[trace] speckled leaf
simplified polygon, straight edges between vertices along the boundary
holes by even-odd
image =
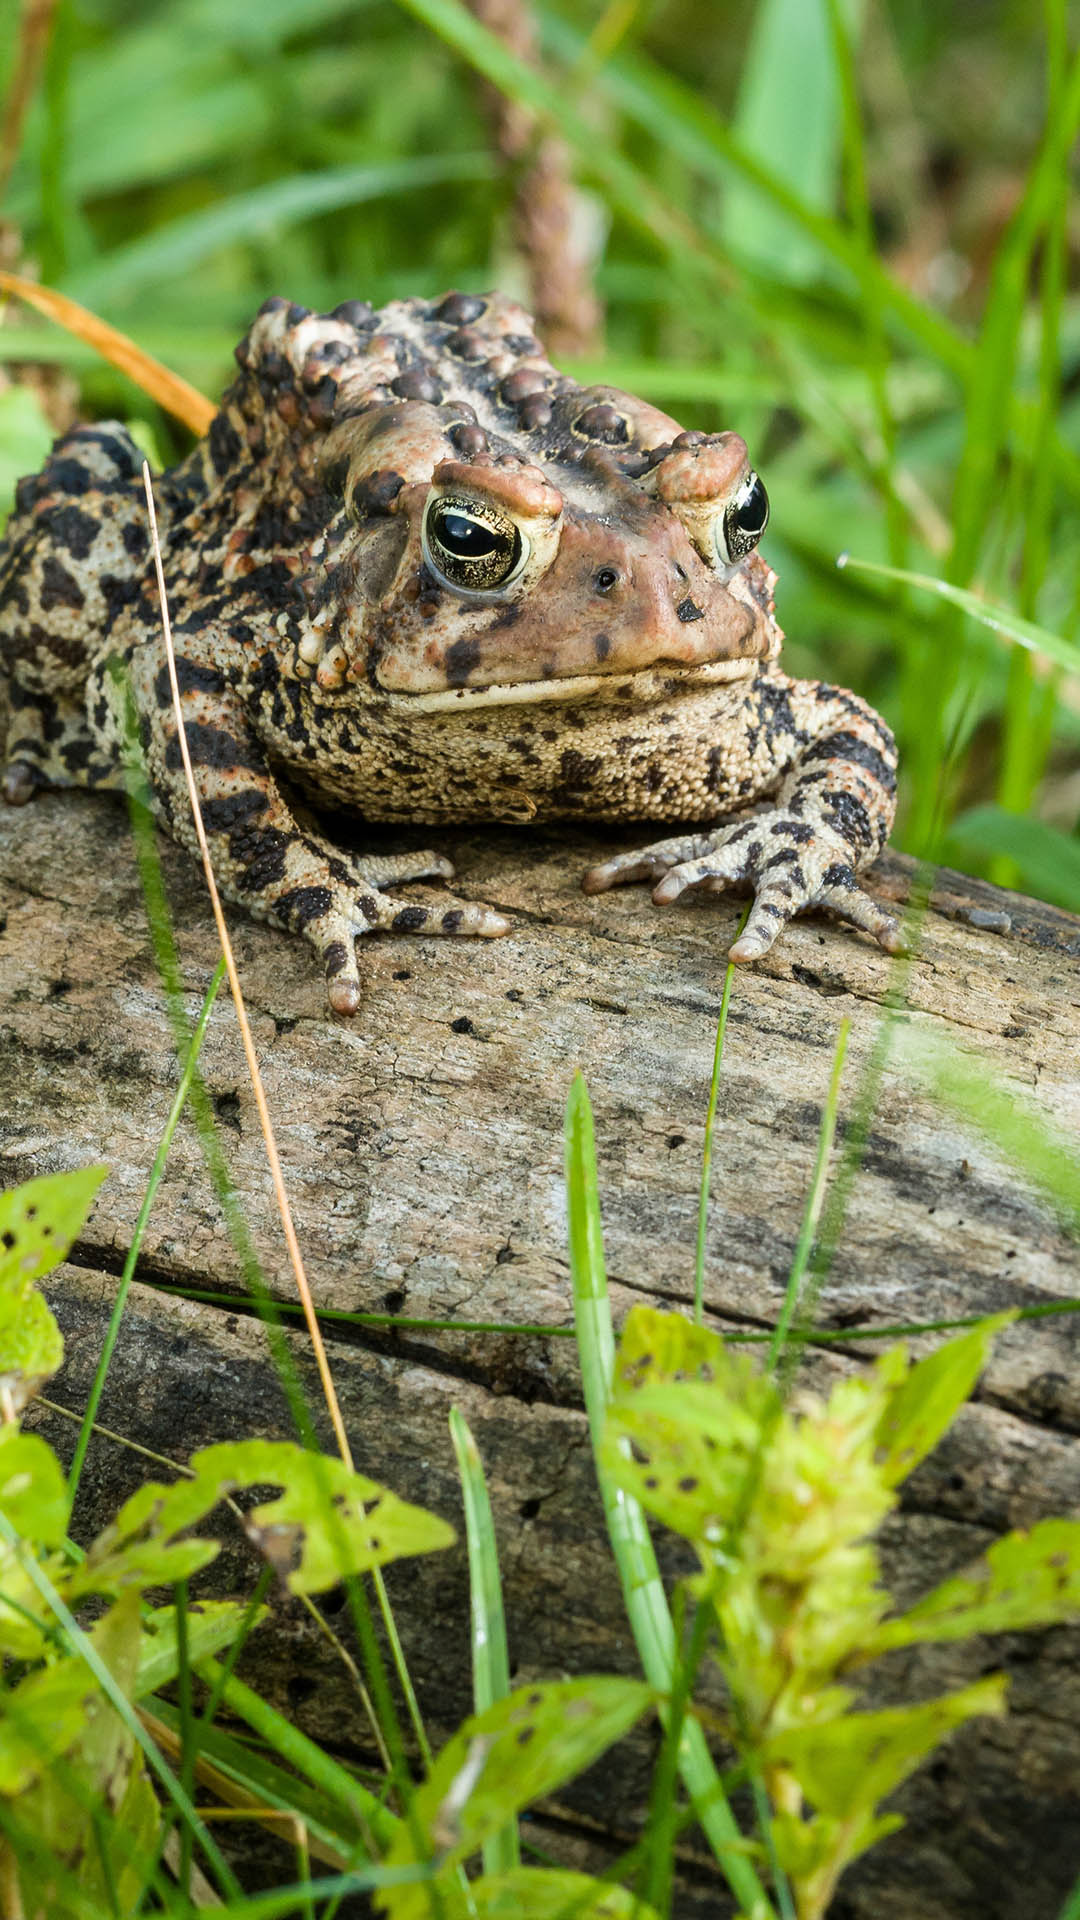
[[[1008,1312],[987,1318],[963,1335],[948,1341],[911,1367],[888,1401],[877,1430],[879,1465],[887,1485],[900,1483],[935,1446],[971,1394],[985,1364],[995,1335],[1016,1316]]]
[[[415,1836],[418,1829],[440,1869],[440,1881],[456,1864],[479,1851],[484,1841],[526,1806],[581,1772],[631,1727],[653,1703],[653,1692],[642,1682],[604,1676],[524,1687],[466,1722],[439,1755],[430,1774],[412,1801],[410,1812],[387,1857],[387,1865],[401,1865],[419,1858]],[[375,1900],[395,1920],[425,1920],[431,1909],[427,1882],[381,1889]]]
[[[746,1356],[733,1353],[717,1335],[677,1315],[635,1305],[627,1319],[618,1351],[610,1412],[601,1445],[602,1465],[615,1481],[674,1530],[698,1542],[713,1542],[730,1518],[746,1484],[746,1474],[760,1444],[764,1421],[780,1407],[774,1385]]]
[[[997,1542],[971,1572],[946,1581],[901,1617],[883,1622],[867,1648],[869,1655],[912,1643],[965,1638],[973,1634],[1012,1631],[1073,1620],[1080,1614],[1080,1522],[1053,1518],[1036,1525],[1029,1533],[1013,1532]]]
[[[963,1690],[913,1706],[868,1713],[850,1713],[823,1724],[789,1729],[764,1745],[760,1757],[765,1769],[783,1768],[793,1774],[805,1799],[821,1813],[844,1820],[873,1809],[895,1789],[948,1733],[968,1719],[978,1715],[999,1715],[1004,1712],[1005,1676],[992,1675]]]
[[[122,1508],[115,1523],[96,1540],[68,1589],[73,1597],[92,1592],[113,1592],[128,1584],[144,1587],[188,1576],[216,1556],[217,1541],[178,1538],[205,1517],[224,1496],[247,1486],[279,1485],[283,1492],[246,1512],[244,1529],[293,1593],[314,1593],[338,1584],[342,1578],[403,1557],[450,1546],[455,1536],[447,1522],[401,1500],[377,1483],[347,1469],[340,1460],[306,1451],[293,1443],[255,1440],[213,1446],[192,1456],[192,1478],[168,1486],[147,1482]]]
[[[496,1875],[486,1875],[471,1884],[470,1891],[477,1920],[657,1920],[655,1909],[624,1889],[575,1872],[522,1867]]]
[[[108,1168],[92,1167],[65,1174],[46,1176],[0,1193],[0,1400],[6,1419],[15,1417],[38,1388],[59,1369],[63,1356],[63,1344],[57,1324],[43,1299],[33,1291],[34,1283],[60,1262],[78,1232]]]
[[[66,1255],[84,1221],[95,1194],[108,1172],[108,1167],[98,1165],[36,1179],[0,1193],[0,1299],[22,1291],[57,1265]]]

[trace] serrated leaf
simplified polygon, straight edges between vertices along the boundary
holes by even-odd
[[[1080,1522],[1052,1518],[1035,1526],[1030,1532],[1013,1532],[997,1542],[973,1572],[947,1580],[901,1617],[883,1623],[866,1648],[869,1655],[907,1644],[965,1638],[973,1634],[1011,1631],[1059,1623],[1080,1616]]]
[[[675,1531],[699,1543],[716,1544],[744,1489],[751,1463],[761,1443],[764,1422],[781,1407],[774,1385],[745,1355],[734,1354],[716,1334],[675,1314],[636,1305],[628,1316],[619,1345],[610,1408],[600,1450],[601,1463],[612,1478]]]
[[[626,1890],[576,1872],[522,1867],[496,1875],[485,1875],[469,1885],[477,1920],[658,1920],[655,1909]]]
[[[1003,1714],[1006,1677],[994,1674],[965,1689],[914,1706],[845,1714],[827,1723],[789,1729],[766,1743],[760,1756],[767,1771],[780,1767],[793,1775],[804,1798],[820,1812],[846,1821],[859,1813],[870,1812],[907,1777],[947,1734],[972,1716]]]
[[[969,1331],[945,1343],[910,1368],[889,1399],[877,1428],[878,1463],[887,1486],[899,1485],[938,1442],[972,1392],[986,1362],[993,1339],[999,1331],[1016,1317],[1011,1311],[987,1318]]]
[[[386,1857],[386,1865],[401,1865],[418,1860],[417,1841],[419,1837],[442,1875],[473,1854],[523,1808],[577,1775],[634,1725],[653,1702],[653,1692],[642,1682],[604,1676],[525,1687],[466,1721],[437,1758],[428,1777],[410,1803],[409,1817]],[[427,1882],[383,1888],[374,1898],[394,1920],[425,1920],[431,1908]]]
[[[244,1529],[293,1593],[315,1593],[336,1585],[344,1578],[409,1555],[438,1550],[453,1544],[454,1530],[437,1516],[403,1501],[377,1483],[346,1468],[340,1460],[307,1451],[292,1443],[254,1439],[210,1447],[191,1457],[192,1477],[171,1486],[147,1482],[122,1508],[115,1523],[96,1539],[68,1588],[72,1599],[91,1592],[113,1592],[128,1584],[145,1587],[187,1577],[217,1555],[217,1541],[178,1537],[205,1517],[225,1495],[253,1485],[278,1485],[283,1492],[247,1512]]]
[[[179,1664],[176,1609],[170,1606],[153,1610],[142,1617],[139,1644],[138,1670],[133,1685],[132,1698],[139,1700],[170,1683],[176,1676]],[[253,1628],[267,1618],[268,1609],[262,1606],[251,1619],[245,1604],[227,1601],[202,1601],[189,1604],[186,1623],[189,1662],[192,1666],[230,1646],[244,1623]]]

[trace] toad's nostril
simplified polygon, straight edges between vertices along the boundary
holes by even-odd
[[[593,576],[593,586],[595,591],[602,594],[609,594],[618,583],[619,579],[618,571],[610,567],[600,567]]]

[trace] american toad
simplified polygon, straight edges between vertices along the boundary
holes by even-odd
[[[761,956],[793,913],[821,905],[895,950],[897,923],[858,888],[854,872],[884,846],[894,813],[895,743],[879,716],[850,692],[779,672],[772,573],[755,551],[769,505],[738,435],[689,432],[648,404],[610,388],[580,388],[547,363],[524,311],[506,299],[453,293],[435,302],[347,303],[325,317],[278,299],[267,302],[235,353],[240,370],[204,440],[156,485],[186,730],[222,892],[277,925],[304,933],[322,956],[333,1009],[351,1013],[360,997],[354,937],[369,930],[494,935],[508,930],[500,914],[441,895],[424,905],[393,898],[393,884],[452,874],[436,853],[365,857],[344,852],[317,833],[291,794],[371,820],[421,822],[568,818],[682,820],[691,830],[591,869],[586,891],[647,878],[661,904],[688,889],[749,885],[756,898],[732,958]],[[151,570],[139,454],[123,427],[79,426],[59,440],[41,475],[22,481],[0,558],[0,649],[13,705],[3,794],[17,804],[43,785],[121,786],[125,743],[122,661],[129,674],[156,807],[170,833],[194,847]]]

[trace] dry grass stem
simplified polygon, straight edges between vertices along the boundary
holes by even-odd
[[[195,828],[221,947],[225,962],[284,1233],[297,1288],[341,1458],[351,1471],[353,1460],[292,1217],[275,1138],[231,944],[216,883],[193,774],[181,706],[149,464],[143,462],[143,478],[148,509],[164,641],[179,743]]]

